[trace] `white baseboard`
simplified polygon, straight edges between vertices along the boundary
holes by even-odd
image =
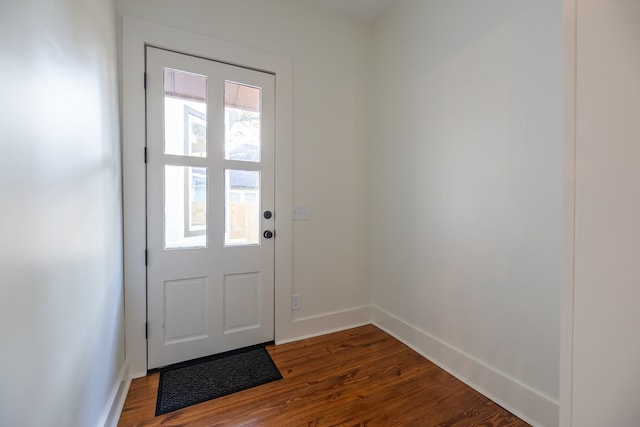
[[[108,427],[117,427],[118,422],[122,411],[131,382],[131,378],[129,376],[129,366],[128,361],[125,361],[118,376],[118,380],[112,392],[107,406],[106,406],[104,414],[97,426]]]
[[[344,330],[372,323],[371,322],[371,306],[363,306],[342,311],[295,319],[290,324],[286,335],[280,337],[276,337],[276,344],[282,344]]]
[[[465,353],[447,343],[379,308],[374,306],[372,310],[372,320],[373,324],[396,338],[457,378],[525,421],[534,426],[557,427],[559,422],[559,403],[550,398],[507,375]]]

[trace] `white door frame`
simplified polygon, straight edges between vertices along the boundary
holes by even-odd
[[[126,359],[129,363],[130,375],[133,379],[147,374],[146,322],[146,278],[145,255],[146,240],[145,171],[144,157],[145,137],[145,93],[144,88],[145,46],[150,45],[271,73],[276,75],[275,176],[275,228],[277,235],[275,242],[275,332],[276,342],[288,336],[292,321],[290,303],[292,284],[292,138],[293,120],[292,63],[290,59],[170,27],[125,16],[122,24],[122,101],[124,256],[125,330]]]

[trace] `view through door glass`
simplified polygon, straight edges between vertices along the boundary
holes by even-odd
[[[163,68],[164,90],[164,154],[171,155],[207,158],[207,77],[169,68]],[[165,204],[165,249],[207,247],[207,167],[165,165]]]
[[[261,158],[261,88],[229,81],[225,81],[224,89],[225,105],[225,159],[243,162],[252,162],[259,163]],[[225,245],[245,245],[259,244],[260,229],[259,225],[260,217],[260,172],[243,170],[227,169],[225,173]]]

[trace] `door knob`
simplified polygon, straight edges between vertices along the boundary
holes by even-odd
[[[263,235],[265,239],[271,239],[274,235],[275,234],[272,231],[268,230],[265,231],[264,231]]]

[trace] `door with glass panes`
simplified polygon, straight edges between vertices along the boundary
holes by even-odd
[[[147,157],[147,267],[148,365],[149,369],[273,340],[274,336],[274,103],[274,75],[151,47],[146,47]]]

